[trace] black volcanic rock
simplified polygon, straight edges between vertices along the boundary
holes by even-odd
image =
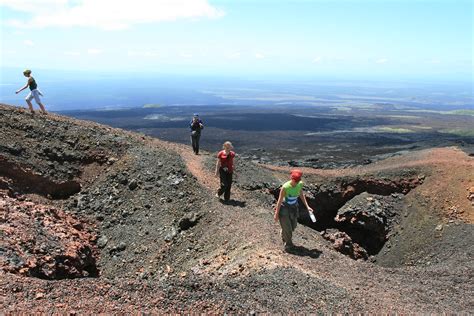
[[[181,218],[178,224],[179,227],[181,231],[187,230],[197,224],[200,218],[200,215],[199,215],[194,212],[190,212],[192,213],[188,213]]]
[[[135,190],[138,186],[138,181],[136,179],[132,179],[129,184],[128,186],[130,190]]]

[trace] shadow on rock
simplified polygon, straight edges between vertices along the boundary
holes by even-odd
[[[323,253],[319,250],[315,249],[309,249],[303,246],[294,246],[294,247],[286,251],[289,253],[294,255],[303,256],[307,256],[314,259],[320,258],[318,257]]]
[[[227,201],[224,200],[220,200],[221,203],[227,205],[239,207],[243,207],[242,208],[246,206],[246,202],[244,201],[240,201],[231,199]]]

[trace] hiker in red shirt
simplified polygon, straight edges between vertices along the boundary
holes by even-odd
[[[224,193],[224,200],[229,202],[232,181],[232,177],[234,170],[234,161],[235,153],[232,151],[233,147],[230,141],[226,141],[223,145],[223,150],[220,151],[217,156],[217,160],[215,172],[216,178],[219,173],[220,179],[220,187],[217,192],[216,197],[220,197]]]

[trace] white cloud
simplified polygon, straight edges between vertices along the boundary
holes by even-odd
[[[194,56],[190,53],[184,52],[181,52],[180,55],[182,58],[191,58]]]
[[[376,59],[375,63],[380,64],[384,64],[388,62],[388,59],[385,58],[381,58],[377,60]]]
[[[321,57],[319,56],[317,57],[315,57],[312,61],[312,63],[317,63],[321,62]]]
[[[128,51],[128,55],[130,56],[137,57],[158,57],[160,54],[158,52],[152,51]]]
[[[48,10],[55,9],[57,10],[67,5],[69,0],[0,0],[0,5],[5,6],[17,11],[26,12],[47,12]]]
[[[68,51],[64,52],[65,55],[72,56],[80,56],[81,54],[80,52],[74,51]]]
[[[23,43],[24,45],[29,46],[34,46],[34,42],[31,40],[24,40]]]
[[[224,15],[223,11],[209,4],[207,0],[88,0],[77,1],[59,0],[0,0],[0,6],[6,7],[31,14],[31,18],[24,20],[11,20],[6,22],[10,25],[16,27],[47,27],[51,26],[62,27],[70,27],[74,26],[85,27],[94,27],[106,30],[115,30],[124,29],[136,24],[169,21],[180,19],[193,19],[202,17],[209,18],[218,18]]]
[[[241,57],[241,53],[239,52],[235,52],[230,54],[226,57],[229,59],[239,59]]]
[[[428,63],[431,64],[440,64],[441,62],[441,60],[433,58],[434,59],[429,60]]]
[[[87,50],[87,53],[91,55],[97,55],[102,53],[102,50],[100,49],[95,48],[91,48]]]
[[[256,53],[255,56],[256,59],[262,59],[266,57],[264,55],[260,53]]]

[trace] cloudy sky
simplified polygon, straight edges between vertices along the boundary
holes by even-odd
[[[154,72],[188,74],[254,76],[294,75],[377,76],[393,77],[408,76],[421,77],[472,78],[473,34],[473,5],[471,0],[305,0],[270,1],[266,0],[76,0],[0,0],[1,22],[0,46],[1,52],[0,66],[7,67],[77,70]]]

